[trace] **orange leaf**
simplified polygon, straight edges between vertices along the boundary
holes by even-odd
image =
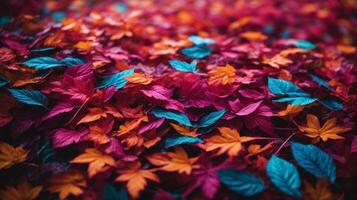
[[[241,34],[241,37],[245,38],[249,40],[266,40],[267,38],[268,37],[260,32],[248,31],[249,32],[245,32]]]
[[[16,81],[13,85],[13,87],[19,87],[30,84],[39,83],[42,79],[42,77],[35,77],[33,78],[20,80],[16,80]]]
[[[219,128],[218,128],[220,133],[219,135],[215,135],[207,139],[206,138],[205,150],[207,151],[211,151],[218,150],[217,154],[215,155],[220,155],[224,153],[226,153],[230,156],[237,156],[240,151],[242,147],[242,143],[247,142],[254,140],[254,138],[252,137],[240,136],[239,132],[237,130],[226,127],[221,127]]]
[[[332,118],[326,121],[322,127],[320,125],[319,119],[314,115],[308,114],[306,118],[307,123],[306,126],[299,126],[300,131],[307,133],[306,136],[316,139],[318,142],[321,138],[324,142],[330,139],[334,140],[339,139],[343,139],[343,137],[338,135],[338,134],[351,130],[351,128],[347,128],[338,126],[336,126],[336,118]]]
[[[151,180],[157,182],[159,182],[159,178],[150,170],[145,170],[141,169],[141,164],[137,163],[130,166],[129,169],[125,170],[120,170],[119,173],[122,173],[114,180],[121,182],[127,182],[126,185],[127,188],[129,193],[134,199],[138,198],[141,191],[144,190],[147,184],[147,180]]]
[[[63,47],[65,44],[63,42],[65,35],[63,32],[59,31],[55,33],[46,38],[44,42],[44,45],[47,46]]]
[[[280,68],[282,66],[286,66],[293,63],[293,61],[289,59],[278,54],[269,59],[265,59],[263,62],[263,63],[268,64],[272,67],[276,68]]]
[[[106,130],[103,130],[107,127],[103,127],[96,125],[98,124],[94,124],[89,127],[90,132],[88,136],[90,140],[91,140],[97,143],[101,144],[105,144],[109,142],[110,140],[106,133]]]
[[[196,132],[197,129],[192,129],[189,127],[183,125],[171,123],[169,124],[179,133],[186,136],[195,137],[198,135]]]
[[[192,169],[199,167],[196,165],[194,165],[198,158],[189,158],[185,150],[181,147],[175,147],[175,152],[168,152],[164,155],[156,154],[153,155],[148,157],[148,160],[153,164],[158,166],[162,166],[160,169],[165,171],[174,172],[184,173],[188,175],[191,174]]]
[[[318,179],[318,180],[315,187],[314,187],[309,183],[307,181],[303,181],[304,185],[304,191],[302,192],[304,199],[309,200],[333,200],[337,199],[333,193],[331,191],[329,185],[329,181],[326,179]]]
[[[59,193],[59,196],[61,200],[67,199],[66,198],[70,195],[78,196],[78,195],[82,194],[82,187],[84,187],[87,185],[84,176],[80,171],[76,170],[72,170],[72,171],[63,172],[56,174],[55,174],[50,178],[49,182],[48,191],[52,192],[53,193]]]
[[[85,149],[84,153],[78,156],[71,161],[71,163],[89,163],[88,171],[89,177],[92,177],[99,172],[103,171],[103,169],[106,165],[115,166],[115,160],[110,156],[101,152],[94,148],[88,148],[86,149]]]
[[[236,80],[236,71],[234,67],[228,64],[226,66],[222,67],[218,67],[208,72],[209,79],[208,82],[211,85],[218,85],[220,84],[225,85],[234,83]]]
[[[38,186],[32,187],[32,186],[26,179],[22,179],[20,183],[17,186],[13,187],[8,187],[4,190],[0,191],[0,195],[1,199],[8,200],[32,200],[37,199],[38,196],[42,190],[42,186]]]
[[[105,107],[104,109],[102,108],[94,107],[96,108],[91,108],[89,109],[89,113],[80,120],[77,124],[77,125],[83,123],[87,123],[96,121],[102,118],[106,118],[109,116],[106,114],[109,114],[113,116],[114,117],[118,118],[122,117],[121,115],[115,108],[111,107]]]
[[[338,45],[337,48],[338,50],[345,54],[354,54],[357,50],[357,48],[353,46],[345,45]]]
[[[148,122],[146,121],[148,121],[148,117],[147,116],[143,116],[137,119],[135,119],[129,122],[122,125],[120,125],[118,133],[119,137],[121,135],[123,135],[133,130],[139,126],[142,121]]]
[[[298,106],[288,105],[285,110],[283,110],[277,113],[278,116],[286,116],[290,115],[293,116],[297,114],[303,110],[304,108],[304,106]]]
[[[26,160],[28,152],[22,148],[20,147],[15,148],[12,146],[6,143],[2,142],[0,142],[0,169],[4,169],[9,168],[14,165],[18,163],[20,163]]]
[[[127,76],[126,79],[129,83],[133,83],[138,84],[147,85],[151,83],[153,79],[152,76],[140,73],[135,73],[130,76]]]
[[[77,43],[74,46],[78,51],[86,53],[90,51],[93,45],[93,43],[89,41],[81,41]]]

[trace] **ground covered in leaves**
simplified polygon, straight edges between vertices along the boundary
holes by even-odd
[[[191,199],[295,199],[321,200],[352,199],[356,188],[357,140],[354,121],[357,103],[356,71],[357,49],[357,0],[290,1],[268,0],[152,0],[104,1],[86,0],[4,0],[0,6],[0,199],[10,200],[57,199],[154,199],[158,200]]]

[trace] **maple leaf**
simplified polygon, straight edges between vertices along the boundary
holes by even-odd
[[[225,85],[234,83],[236,80],[236,71],[234,67],[228,64],[226,66],[222,67],[218,67],[208,72],[209,79],[208,82],[211,85],[217,85],[222,84],[220,85]]]
[[[47,190],[53,193],[59,193],[59,196],[61,200],[63,200],[70,195],[78,196],[78,195],[82,194],[82,188],[87,186],[84,175],[79,171],[77,170],[73,170],[71,171],[63,172],[55,174],[50,178],[49,183]]]
[[[121,135],[123,135],[133,130],[139,126],[142,121],[148,122],[146,121],[148,121],[148,117],[146,115],[141,117],[128,122],[122,125],[120,125],[118,133],[119,137]]]
[[[129,169],[121,170],[118,172],[122,174],[120,175],[115,179],[115,181],[122,182],[127,182],[126,186],[130,195],[135,199],[139,197],[140,192],[145,188],[147,184],[147,180],[151,180],[156,182],[160,182],[158,177],[152,172],[152,170],[141,169],[141,167],[140,163],[135,163],[131,165],[130,164]]]
[[[5,190],[0,191],[0,193],[1,199],[8,200],[32,200],[37,199],[38,196],[42,190],[42,186],[35,186],[33,187],[26,179],[22,179],[18,184],[17,186],[11,187],[11,186],[6,188]]]
[[[196,168],[199,166],[193,164],[197,161],[198,157],[193,158],[189,158],[185,150],[181,147],[175,147],[175,152],[166,152],[168,153],[162,155],[160,154],[154,154],[146,158],[153,164],[159,166],[163,166],[159,169],[166,171],[173,172],[184,173],[188,175],[191,174],[192,169]]]
[[[278,116],[293,116],[297,114],[303,110],[304,108],[304,106],[298,106],[288,105],[285,110],[283,110],[277,113]]]
[[[89,163],[88,171],[89,177],[92,177],[99,172],[103,170],[103,168],[107,165],[111,166],[115,166],[115,160],[110,156],[101,152],[94,148],[89,148],[85,149],[84,153],[78,156],[71,161],[71,163]]]
[[[147,85],[151,83],[153,79],[152,76],[140,73],[135,73],[131,75],[124,78],[130,83],[133,83],[138,84]]]
[[[20,147],[15,148],[12,146],[6,143],[2,142],[0,142],[0,169],[4,169],[9,168],[14,165],[18,163],[20,163],[26,160],[28,152],[22,148]]]
[[[230,156],[237,156],[240,151],[242,147],[242,143],[247,142],[254,140],[254,137],[240,136],[239,132],[237,130],[226,127],[222,127],[218,128],[220,133],[219,135],[215,135],[205,140],[206,141],[205,148],[206,151],[211,151],[219,149],[216,155],[220,155],[226,152]]]
[[[302,182],[304,183],[304,188],[303,195],[304,199],[309,200],[332,200],[337,199],[333,193],[331,191],[329,185],[329,181],[326,179],[318,179],[318,180],[315,187],[314,187],[309,183],[306,181]]]
[[[293,61],[289,59],[278,54],[272,57],[273,58],[268,58],[263,61],[263,63],[268,64],[272,67],[276,68],[280,68],[280,66],[285,66],[290,64],[294,62]]]
[[[196,137],[198,134],[196,132],[197,129],[196,128],[194,129],[190,128],[190,127],[179,124],[170,123],[170,124],[179,134],[192,137]]]
[[[306,126],[299,126],[299,130],[303,132],[307,133],[306,136],[316,139],[318,142],[321,138],[324,142],[330,139],[334,140],[339,139],[343,139],[343,137],[339,135],[338,134],[351,130],[351,128],[347,128],[338,126],[336,126],[336,118],[332,118],[326,121],[322,127],[321,128],[319,120],[315,115],[309,114],[308,114],[306,118],[307,123]]]
[[[108,107],[103,108],[99,108],[95,107],[96,108],[91,108],[89,109],[89,113],[80,120],[77,124],[93,122],[98,120],[102,118],[107,118],[109,113],[112,116],[117,118],[121,118],[122,116],[115,108],[107,106]]]

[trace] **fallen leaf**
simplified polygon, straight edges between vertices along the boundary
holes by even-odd
[[[55,174],[50,178],[48,188],[47,188],[49,192],[55,193],[59,193],[59,198],[62,200],[66,199],[69,195],[72,195],[77,196],[81,194],[82,194],[83,188],[87,186],[87,184],[84,176],[80,171],[76,170],[72,170],[72,171],[63,172]]]
[[[38,196],[42,190],[43,187],[41,186],[35,186],[33,187],[26,179],[22,179],[18,184],[17,186],[9,186],[2,190],[0,192],[1,199],[8,200],[33,200],[37,199]]]
[[[18,163],[24,162],[27,158],[27,156],[28,152],[22,148],[20,147],[18,147],[16,148],[6,143],[2,142],[0,142],[0,169],[5,169],[9,168],[14,165]]]

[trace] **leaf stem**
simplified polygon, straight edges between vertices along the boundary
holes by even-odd
[[[278,154],[281,150],[287,143],[296,133],[297,132],[294,132],[287,138],[286,139],[278,149],[275,153],[276,154]]]
[[[83,103],[72,117],[65,125],[66,126],[70,124],[75,118],[83,108],[85,105],[89,100],[89,98],[87,98]]]

